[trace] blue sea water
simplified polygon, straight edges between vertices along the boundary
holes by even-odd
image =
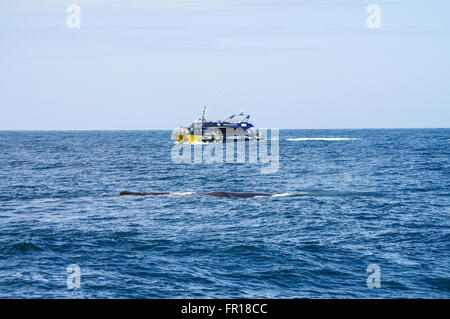
[[[269,298],[450,298],[450,129],[413,129],[381,130],[280,130],[280,171],[261,175],[260,164],[240,163],[216,164],[175,164],[171,159],[172,140],[169,131],[0,132],[0,298]],[[241,198],[219,198],[182,193],[211,191],[264,192],[282,195],[271,197]],[[81,271],[81,288],[68,289],[66,282],[69,264],[77,264]],[[368,264],[377,264],[380,268],[380,288],[367,288]],[[137,191],[174,192],[168,196],[149,197],[117,196],[121,190]]]

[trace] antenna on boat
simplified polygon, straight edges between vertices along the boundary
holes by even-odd
[[[206,119],[207,107],[207,105],[205,105],[203,111],[202,117],[202,121],[203,123]]]
[[[209,103],[204,106],[203,114],[202,117],[202,121],[206,121],[206,115],[208,110],[208,106],[211,106],[212,104],[219,92],[219,90],[217,90],[213,95],[210,100]]]

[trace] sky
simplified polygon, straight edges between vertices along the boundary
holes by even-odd
[[[208,118],[212,120],[222,119],[242,110],[251,115],[251,121],[256,127],[312,129],[333,128],[421,128],[450,127],[450,1],[380,0],[208,0],[0,0],[0,130],[136,130],[169,129],[189,124],[200,117],[204,105],[208,103]],[[80,28],[67,28],[67,8],[71,3],[80,6]],[[367,28],[367,6],[377,4],[380,9],[380,28]]]

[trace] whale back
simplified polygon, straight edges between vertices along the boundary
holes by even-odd
[[[159,192],[161,193],[155,192],[148,193],[136,192],[123,191],[121,192],[120,192],[119,196],[124,196],[128,195],[133,196],[152,196],[167,195],[171,193],[166,192]]]
[[[260,196],[271,196],[271,194],[264,193],[242,192],[227,192],[221,191],[223,192],[213,192],[200,194],[198,193],[195,195],[201,195],[217,197],[223,197],[244,198],[248,198]],[[167,192],[137,192],[124,191],[120,192],[119,196],[153,196],[168,195],[171,193]]]

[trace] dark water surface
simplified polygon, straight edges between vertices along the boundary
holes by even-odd
[[[404,130],[280,130],[280,168],[276,174],[262,175],[259,164],[174,164],[171,159],[172,142],[169,131],[0,132],[0,297],[83,298],[280,297],[337,297],[341,298],[450,297],[450,129]],[[273,197],[239,198],[217,198],[185,193],[210,191],[263,192],[280,194]],[[378,264],[381,270],[381,289],[369,289],[366,284],[368,264]],[[67,289],[68,264],[78,264],[81,270],[81,289]],[[169,196],[147,197],[118,197],[121,190],[137,191],[174,192]]]

